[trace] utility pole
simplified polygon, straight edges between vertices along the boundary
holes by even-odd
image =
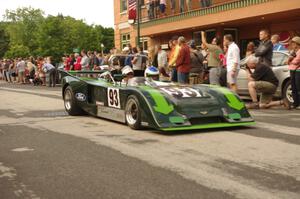
[[[140,0],[137,0],[136,4],[137,2],[137,39],[136,46],[139,47],[140,45],[140,29],[141,15],[141,11]]]

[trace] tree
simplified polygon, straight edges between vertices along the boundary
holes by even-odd
[[[1,33],[1,25],[0,28],[0,48],[3,55],[6,50],[5,56],[10,57],[39,56],[49,56],[53,57],[54,61],[59,61],[63,55],[73,53],[74,48],[89,50],[94,50],[101,51],[101,43],[103,43],[105,47],[105,51],[107,52],[114,46],[114,30],[111,28],[105,28],[99,25],[88,25],[81,20],[77,20],[71,17],[60,14],[56,16],[52,16],[50,15],[46,17],[43,16],[43,11],[29,7],[30,8],[19,8],[16,10],[7,10],[5,16],[6,23]],[[1,40],[6,41],[1,43]]]
[[[30,7],[26,8],[19,8],[15,10],[6,10],[6,13],[4,17],[7,22],[9,22],[8,24],[7,30],[10,36],[10,45],[13,46],[23,46],[29,49],[30,54],[35,54],[35,52],[38,47],[36,40],[37,39],[37,35],[36,30],[37,30],[40,23],[44,20],[43,13],[44,12],[39,9],[34,9]]]
[[[6,30],[7,24],[2,22],[0,22],[0,58],[2,58],[7,50],[8,50],[9,46],[9,36]]]

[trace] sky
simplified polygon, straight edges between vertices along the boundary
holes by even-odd
[[[0,0],[0,20],[3,20],[3,16],[6,9],[13,10],[17,9],[19,7],[27,7],[31,6],[33,8],[38,8],[44,11],[46,15],[57,15],[59,12],[65,16],[69,16],[73,17],[77,19],[83,19],[86,23],[91,24],[101,25],[105,27],[114,27],[114,19],[113,0],[81,0],[83,1],[75,0]]]

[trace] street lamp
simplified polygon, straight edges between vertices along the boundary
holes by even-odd
[[[140,27],[141,15],[141,11],[140,0],[137,0],[137,47],[141,46],[140,45]]]
[[[103,57],[104,44],[102,42],[100,46],[101,46],[101,53]]]

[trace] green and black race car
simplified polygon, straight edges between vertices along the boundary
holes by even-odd
[[[62,94],[66,111],[71,115],[78,115],[86,113],[98,117],[116,121],[126,124],[133,129],[140,129],[143,127],[148,127],[163,131],[189,130],[241,126],[254,124],[254,121],[241,100],[236,94],[225,88],[206,85],[181,85],[172,83],[155,81],[151,79],[142,77],[135,77],[124,83],[119,75],[114,76],[108,71],[104,72],[87,72],[61,71],[62,75]]]

